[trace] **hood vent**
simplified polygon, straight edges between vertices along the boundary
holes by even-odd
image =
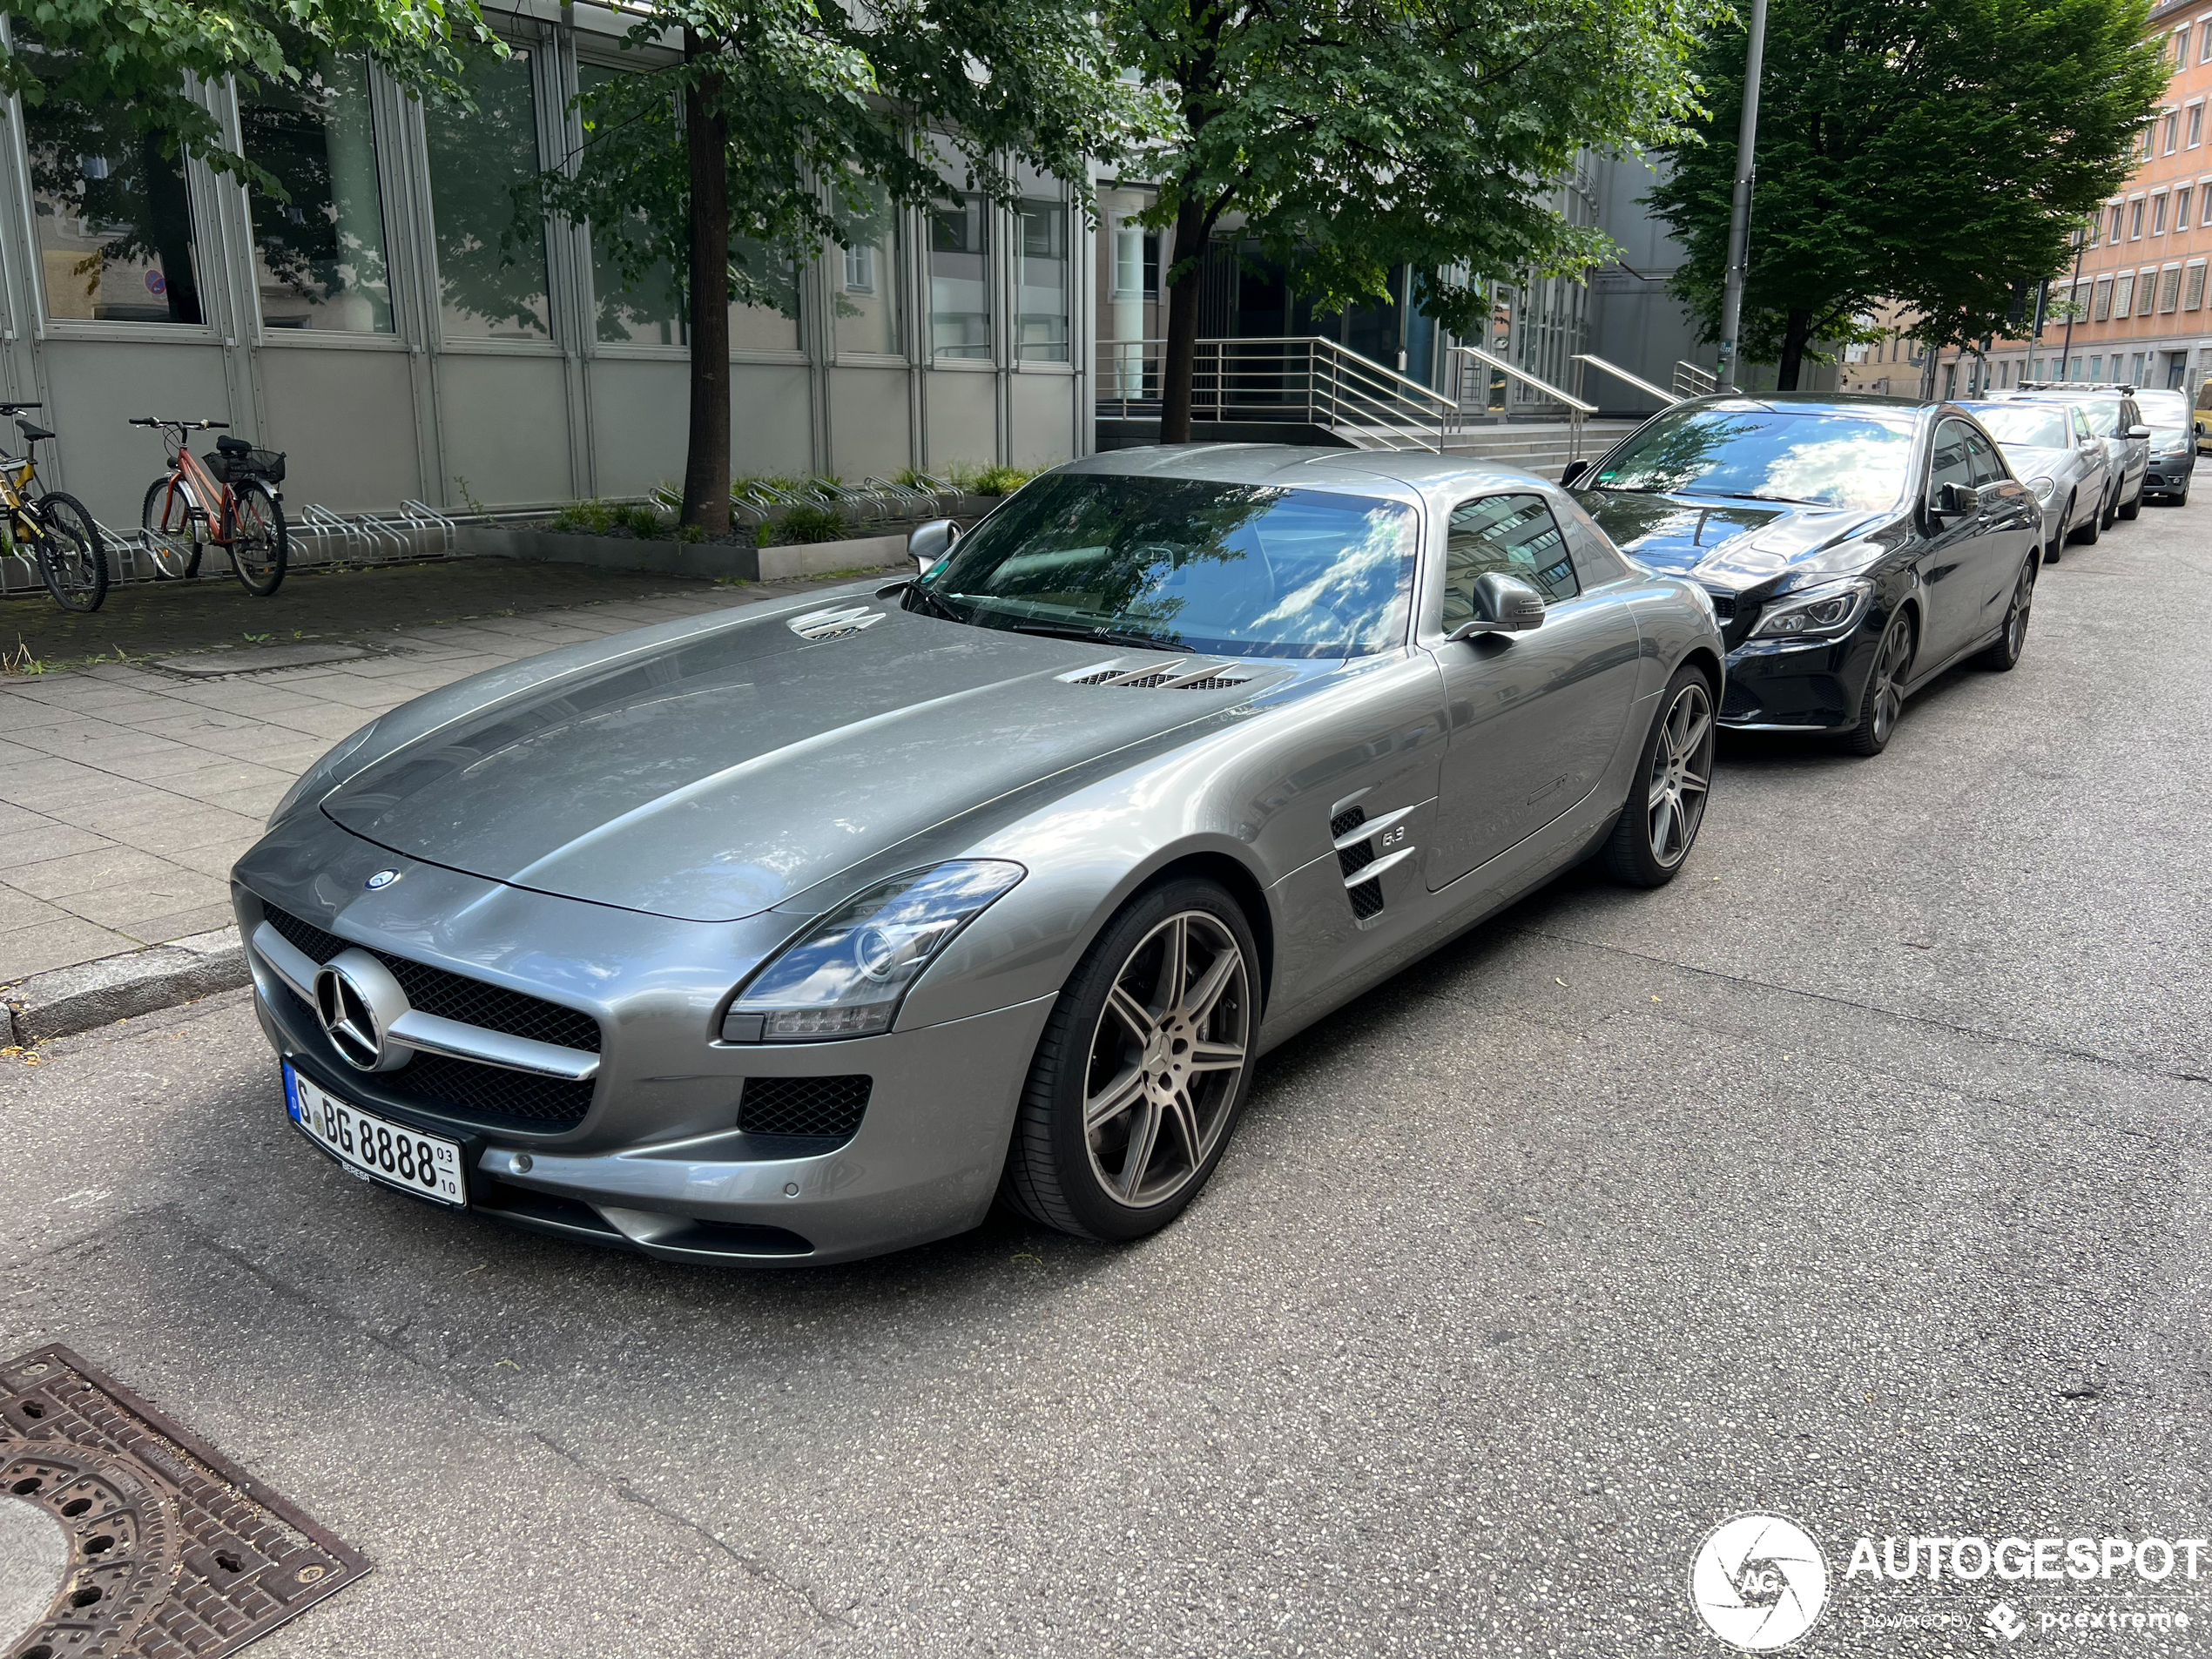
[[[886,613],[860,605],[809,612],[790,619],[786,626],[801,638],[814,643],[857,634],[883,620]]]
[[[1153,689],[1207,691],[1230,689],[1247,684],[1253,677],[1251,671],[1233,664],[1196,658],[1174,658],[1163,663],[1156,655],[1139,658],[1122,658],[1061,675],[1060,679],[1068,685],[1130,689]]]

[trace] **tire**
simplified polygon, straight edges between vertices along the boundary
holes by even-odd
[[[1629,794],[1601,854],[1608,876],[1625,885],[1654,889],[1673,880],[1695,844],[1709,796],[1716,732],[1712,685],[1695,666],[1679,669],[1667,687],[1642,749]]]
[[[2110,497],[2103,504],[2099,523],[2099,530],[2111,529],[2118,516],[2121,489],[2124,486],[2124,478],[2114,488]]]
[[[2067,525],[2078,503],[2078,496],[2070,495],[2066,507],[2061,515],[2060,523],[2057,532],[2043,552],[2044,563],[2055,564],[2062,558],[2063,549],[2072,533]]]
[[[1245,1102],[1259,1015],[1258,954],[1250,927],[1238,904],[1213,882],[1185,879],[1169,882],[1133,898],[1109,922],[1072,973],[1044,1029],[1026,1083],[1000,1188],[1001,1198],[1032,1220],[1075,1236],[1107,1243],[1133,1240],[1167,1226],[1195,1197],[1219,1161]]]
[[[2032,556],[2024,563],[2006,615],[2004,631],[1998,640],[1979,654],[1976,660],[1980,666],[1993,671],[2009,671],[2018,664],[2025,647],[2039,562]]]
[[[234,570],[242,585],[255,597],[267,597],[278,591],[288,569],[288,531],[276,495],[264,483],[250,480],[233,488],[234,505],[229,550]]]
[[[1849,752],[1867,759],[1885,750],[1902,714],[1904,685],[1914,654],[1915,637],[1910,612],[1900,606],[1885,631],[1861,697],[1858,724],[1844,740]]]
[[[2139,517],[2143,504],[2144,490],[2141,485],[2132,501],[2118,508],[2118,517],[2134,522]]]
[[[185,499],[181,487],[173,487],[173,475],[165,475],[149,484],[142,502],[141,522],[158,581],[183,579],[197,576],[204,550],[198,527],[185,515]]]
[[[57,604],[71,611],[88,613],[99,610],[106,596],[110,580],[102,536],[88,510],[73,496],[49,491],[34,504],[44,532],[38,545],[38,565],[43,580]]]
[[[2087,520],[2072,533],[2069,539],[2082,545],[2094,545],[2100,538],[2102,528],[2102,502]]]

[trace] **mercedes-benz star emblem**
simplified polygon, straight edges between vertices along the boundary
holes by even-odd
[[[361,1071],[390,1071],[408,1063],[414,1055],[410,1046],[391,1036],[393,1024],[409,1010],[405,993],[385,964],[372,954],[357,948],[346,950],[318,970],[314,981],[315,1015],[341,1059]]]
[[[382,889],[398,880],[401,873],[397,869],[386,868],[372,874],[364,884],[368,890],[374,891]]]

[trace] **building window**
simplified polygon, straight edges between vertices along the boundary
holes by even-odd
[[[2199,30],[2199,52],[2198,60],[2199,64],[2212,63],[2212,26]]]
[[[848,239],[837,266],[840,275],[834,296],[836,346],[840,354],[896,354],[901,347],[898,301],[897,215],[881,188],[870,184],[862,209],[840,208],[840,224]]]
[[[288,201],[249,185],[258,293],[264,327],[361,333],[390,333],[394,329],[367,59],[345,56],[321,64],[296,86],[239,83],[239,111],[244,155],[282,182]]]
[[[936,208],[930,213],[929,266],[932,355],[936,358],[988,361],[992,357],[988,246],[991,203],[981,194],[963,194],[955,206]]]
[[[2204,296],[2207,266],[2203,261],[2199,261],[2186,267],[2182,294],[2182,309],[2194,311],[2202,308]]]
[[[2117,242],[2121,238],[2122,228],[2122,217],[2123,210],[2121,206],[2115,205],[2110,208],[2108,241]]]
[[[505,60],[480,60],[466,74],[476,109],[434,99],[424,104],[424,114],[443,331],[448,338],[544,341],[550,338],[544,220],[522,207],[519,199],[538,171],[537,116],[530,51],[518,48]]]
[[[1016,205],[1020,235],[1017,273],[1017,359],[1026,361],[1068,362],[1070,359],[1069,210],[1061,201],[1047,199],[1023,199]]]
[[[193,217],[182,161],[163,155],[164,133],[137,132],[118,109],[87,106],[51,91],[42,102],[21,106],[35,223],[49,317],[59,321],[203,324]],[[56,56],[36,45],[19,17],[15,21],[20,52],[51,89],[63,68]]]
[[[2156,296],[2158,273],[2155,269],[2147,269],[2140,272],[2136,291],[2136,314],[2148,315],[2152,314]]]
[[[603,343],[682,346],[688,339],[688,305],[676,254],[665,249],[651,255],[649,227],[642,214],[620,226],[593,226],[590,232],[595,337]],[[586,62],[577,64],[579,90],[589,94],[610,85],[623,71]],[[604,110],[596,113],[587,105],[583,116],[583,143],[588,147],[600,139],[600,122],[620,123],[624,118]],[[674,108],[668,105],[670,136],[673,138]],[[618,250],[631,253],[632,258],[618,258]],[[648,260],[641,271],[637,266],[640,259]]]
[[[2142,383],[2145,358],[2145,354],[2138,352],[2133,354],[2127,382],[2131,385],[2139,385]]]
[[[2184,185],[2174,192],[2174,230],[2178,233],[2188,229],[2189,226],[2189,212],[2192,198],[2192,187]]]
[[[2158,289],[2158,310],[2161,313],[2169,314],[2177,310],[2182,273],[2180,266],[2173,266],[2166,268],[2161,274]]]
[[[2145,201],[2138,197],[2129,206],[2128,235],[2130,239],[2140,239],[2144,233]]]
[[[2101,354],[2092,354],[2089,359],[2088,380],[2092,383],[2101,382],[2103,377],[2103,358]]]
[[[2112,278],[2099,278],[2096,283],[2091,320],[2099,323],[2108,320],[2113,314],[2114,296],[2114,283]],[[2134,277],[2130,274],[2119,278],[2121,310],[2123,315],[2128,310]]]
[[[788,353],[801,350],[799,266],[757,239],[741,235],[732,238],[732,263],[743,270],[755,290],[755,299],[732,300],[728,307],[729,345],[732,352],[755,351]]]
[[[2188,50],[2190,37],[2190,26],[2185,24],[2174,31],[2174,46],[2173,61],[2177,68],[2188,66],[2189,61]]]
[[[2200,146],[2202,141],[2204,107],[2202,102],[2190,105],[2188,111],[2187,146],[2192,149]]]
[[[2150,232],[2153,235],[2164,234],[2166,228],[2166,220],[2168,207],[2168,197],[2162,192],[2151,198],[2151,220]]]
[[[2171,111],[2165,116],[2163,124],[2164,131],[2163,154],[2173,154],[2179,146],[2180,118],[2178,111]]]

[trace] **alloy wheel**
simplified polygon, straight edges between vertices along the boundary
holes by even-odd
[[[1251,1046],[1252,1008],[1244,955],[1229,927],[1209,911],[1191,909],[1168,917],[1147,933],[1123,961],[1092,1035],[1084,1090],[1084,1132],[1094,1174],[1103,1190],[1123,1205],[1143,1209],[1169,1202],[1203,1171],[1230,1120]]]
[[[2031,562],[2024,566],[2017,583],[2010,612],[2007,617],[2006,637],[2007,651],[2015,658],[2023,651],[2028,627],[2034,586],[2035,565]]]
[[[1892,624],[1878,653],[1872,713],[1873,734],[1878,744],[1885,743],[1901,715],[1903,700],[1902,685],[1911,653],[1911,629],[1902,614]]]
[[[1696,838],[1709,793],[1715,730],[1710,698],[1702,684],[1684,686],[1663,718],[1653,755],[1648,792],[1648,824],[1652,855],[1662,869],[1671,869],[1684,858]]]

